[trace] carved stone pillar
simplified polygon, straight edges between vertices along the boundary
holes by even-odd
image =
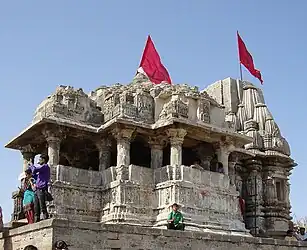
[[[223,144],[224,143],[220,143],[219,143],[217,148],[216,146],[216,153],[219,163],[220,161],[223,165],[224,173],[226,175],[228,175],[228,160],[230,152],[228,146]]]
[[[130,164],[130,144],[131,140],[134,130],[132,129],[117,129],[113,131],[113,134],[117,141],[117,165],[118,167],[123,165],[125,166],[129,166]]]
[[[56,128],[46,128],[43,132],[44,135],[46,139],[47,145],[47,150],[49,158],[48,164],[50,168],[51,182],[54,182],[56,179],[56,168],[59,164],[60,156],[60,146],[62,135],[61,131]]]
[[[244,179],[243,181],[244,169],[241,161],[237,161],[234,167],[235,175],[235,183],[236,189],[239,193],[239,196],[244,197],[242,198],[246,199],[245,195],[246,195],[244,191],[243,185]]]
[[[260,229],[265,229],[264,217],[263,208],[263,186],[261,170],[262,169],[262,165],[261,161],[253,159],[245,161],[246,168],[249,173],[247,175],[246,187],[247,189],[247,198],[246,203],[247,207],[246,212],[246,220],[247,228],[252,229],[253,234],[257,235]]]
[[[61,140],[59,137],[55,136],[48,136],[47,135],[46,140],[48,144],[48,148],[49,164],[50,167],[55,167],[59,164],[60,156],[60,146]]]
[[[103,138],[95,143],[99,151],[99,171],[102,171],[111,166],[111,149],[112,143],[110,139],[108,138]]]
[[[170,165],[175,165],[180,166],[182,163],[182,146],[184,139],[185,135],[187,134],[186,130],[182,129],[178,129],[172,128],[167,130],[167,134],[169,138],[171,147],[170,160]]]
[[[229,162],[228,165],[228,172],[230,183],[231,185],[235,185],[236,183],[236,177],[235,170],[236,162]]]
[[[33,148],[29,145],[25,147],[24,146],[21,150],[21,153],[23,157],[23,173],[27,168],[28,170],[28,166],[34,164],[34,160],[36,153],[35,153]]]
[[[151,168],[154,169],[162,167],[163,163],[163,149],[166,143],[166,142],[165,138],[160,136],[155,136],[157,137],[153,137],[149,138],[149,143],[151,147]]]

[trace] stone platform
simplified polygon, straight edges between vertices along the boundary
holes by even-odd
[[[63,240],[70,245],[69,250],[98,250],[102,249],[119,250],[142,250],[149,249],[156,250],[160,249],[171,250],[203,250],[208,249],[222,250],[226,249],[231,250],[252,250],[256,249],[259,250],[264,249],[266,250],[307,249],[307,243],[299,242],[291,242],[267,238],[256,238],[233,235],[206,233],[202,232],[174,231],[147,227],[97,223],[91,222],[83,222],[54,219],[50,219],[36,224],[28,225],[0,233],[0,250],[21,250],[26,246],[30,244],[34,245],[40,250],[52,250],[52,244],[57,240]]]

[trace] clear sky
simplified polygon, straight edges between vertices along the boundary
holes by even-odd
[[[174,83],[186,83],[204,88],[215,81],[229,77],[239,78],[239,71],[237,55],[236,30],[238,29],[248,48],[253,55],[256,67],[262,71],[264,82],[263,89],[266,102],[274,117],[291,146],[292,156],[298,164],[291,177],[291,197],[294,213],[299,217],[306,215],[307,200],[304,195],[307,170],[305,164],[307,160],[306,139],[306,81],[307,35],[306,30],[307,18],[306,13],[307,1],[283,1],[196,0],[192,1],[172,0],[163,0],[147,1],[142,0],[82,1],[71,0],[35,1],[11,1],[0,1],[0,65],[1,111],[0,150],[1,169],[0,188],[0,203],[4,211],[5,221],[9,220],[12,209],[11,192],[17,189],[18,183],[17,178],[22,169],[22,161],[20,152],[3,148],[5,144],[30,124],[36,106],[45,98],[54,91],[57,85],[72,85],[88,92],[101,85],[107,85],[117,83],[130,83],[138,66],[147,35],[150,34]],[[244,71],[244,78],[258,85],[259,81]]]

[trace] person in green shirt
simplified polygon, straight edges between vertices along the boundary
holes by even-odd
[[[168,224],[167,225],[167,229],[180,230],[184,231],[183,216],[178,210],[179,209],[179,205],[175,203],[172,206],[172,210],[173,210],[169,215],[167,219]]]

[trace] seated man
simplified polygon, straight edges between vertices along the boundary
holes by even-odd
[[[180,230],[184,231],[183,216],[178,210],[179,208],[178,204],[174,203],[172,206],[172,210],[173,210],[169,215],[167,221],[168,222],[167,229]]]
[[[300,241],[306,241],[307,239],[307,234],[305,233],[305,229],[304,227],[300,227],[299,229],[299,233],[298,234],[297,233],[295,237]]]

